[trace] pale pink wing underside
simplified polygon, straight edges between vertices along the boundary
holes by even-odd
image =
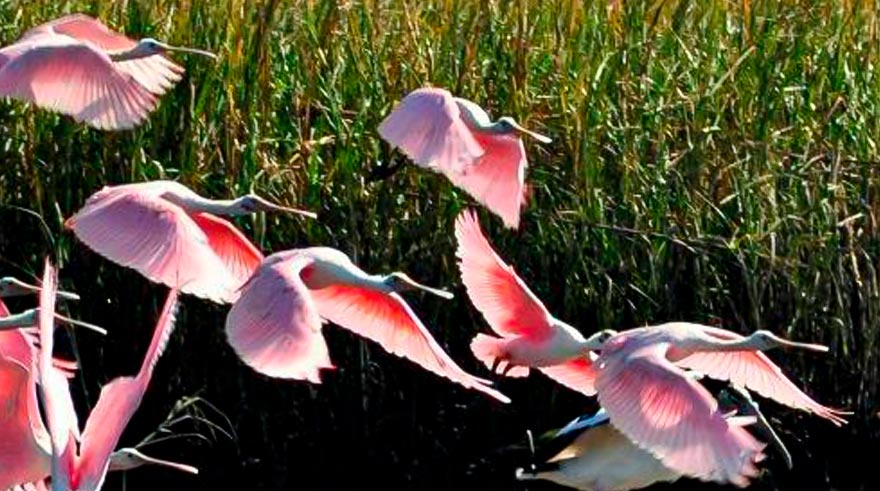
[[[210,246],[225,265],[239,287],[243,285],[251,276],[258,267],[264,258],[261,252],[232,224],[226,220],[207,213],[197,213],[190,215],[195,222],[203,231],[207,237]]]
[[[16,360],[0,357],[0,424],[0,488],[4,490],[14,485],[44,478],[49,468],[49,454],[37,442],[31,425],[29,405],[36,403],[36,392],[35,381],[25,367]]]
[[[583,356],[559,365],[540,367],[536,367],[542,372],[549,377],[559,383],[571,389],[588,396],[592,396],[596,394],[596,369],[594,364]]]
[[[431,88],[422,88],[414,91],[407,95],[381,123],[378,130],[383,139],[400,149],[416,163],[440,171],[461,171],[483,155],[483,150],[460,116],[460,111],[451,94],[443,89]]]
[[[300,254],[280,253],[268,258],[241,290],[239,298],[233,305],[226,318],[226,331],[228,342],[243,361],[257,371],[272,377],[305,380],[320,384],[320,369],[333,369],[321,330],[321,321],[308,289],[304,284],[300,275],[301,271],[312,263],[311,259]]]
[[[137,43],[133,40],[112,30],[96,19],[82,14],[72,14],[64,17],[48,24],[56,33],[68,36],[80,41],[90,43],[103,50],[110,51],[119,51],[132,49]],[[151,56],[118,62],[113,62],[117,69],[134,77],[144,88],[157,95],[163,94],[180,80],[183,68],[170,61],[162,55],[158,54]]]
[[[669,468],[693,477],[745,486],[757,472],[754,463],[762,458],[762,445],[740,426],[729,423],[718,409],[717,404],[708,391],[665,358],[666,345],[648,345],[626,353],[619,353],[608,360],[601,360],[596,382],[599,401],[608,413],[612,424],[637,444],[655,455]]]
[[[695,370],[715,379],[730,381],[793,408],[813,413],[840,425],[847,421],[841,417],[841,412],[818,403],[798,388],[782,371],[779,366],[774,363],[761,351],[728,351],[726,352],[700,352],[694,353],[676,362],[677,365]],[[705,326],[693,325],[707,335],[722,340],[741,340],[745,337],[726,330]]]
[[[506,337],[526,336],[533,338],[542,338],[552,335],[551,316],[544,306],[519,277],[512,268],[503,262],[493,249],[482,232],[475,214],[471,211],[465,211],[456,219],[455,232],[458,243],[456,254],[458,258],[463,281],[470,299],[496,333]]]
[[[110,458],[125,428],[138,407],[149,384],[154,367],[161,355],[174,329],[178,295],[178,290],[171,290],[168,295],[140,369],[136,377],[118,377],[102,388],[98,401],[87,421],[83,431],[77,468],[78,482],[92,484],[88,489],[98,489],[106,474]]]
[[[57,279],[54,268],[47,259],[45,263],[40,298],[40,307],[39,322],[41,347],[39,361],[40,385],[52,449],[52,466],[51,476],[54,482],[69,483],[73,473],[76,454],[75,441],[79,435],[78,421],[69,390],[68,382],[63,373],[56,369],[52,363],[54,322]]]
[[[128,129],[140,124],[155,106],[156,97],[129,75],[117,70],[107,55],[88,45],[58,43],[56,39],[34,36],[30,41],[36,44],[13,58],[0,69],[0,96],[12,97],[71,116],[77,121],[84,122],[101,129]]]
[[[490,382],[467,373],[454,362],[437,342],[404,300],[395,293],[389,294],[367,289],[348,286],[335,285],[311,291],[320,316],[338,325],[380,344],[386,351],[405,358],[436,374],[447,378],[467,388],[477,390],[503,402],[510,402],[507,397],[486,385]]]
[[[227,270],[226,266],[213,250],[205,233],[182,208],[154,195],[131,188],[123,192],[100,192],[97,199],[90,199],[83,208],[67,221],[66,226],[74,231],[77,237],[94,251],[116,263],[136,270],[152,281],[164,284],[190,294],[220,302],[228,302],[240,284]]]
[[[480,203],[502,218],[507,227],[515,229],[519,226],[521,209],[525,201],[524,187],[525,171],[527,164],[525,151],[521,139],[514,135],[497,135],[476,133],[475,137],[486,152],[477,162],[460,172],[444,172],[452,183],[466,191]]]

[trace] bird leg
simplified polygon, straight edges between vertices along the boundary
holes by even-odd
[[[507,362],[506,366],[502,369],[501,375],[505,376],[507,375],[509,371],[513,369],[515,365],[514,364],[507,361]]]
[[[492,366],[491,367],[491,372],[494,373],[498,373],[496,372],[502,360],[500,357],[496,357],[493,362]]]
[[[730,384],[726,392],[734,402],[740,414],[748,416],[752,416],[756,418],[755,429],[766,439],[773,445],[782,456],[788,469],[792,469],[793,465],[792,458],[790,453],[773,428],[760,410],[758,404],[754,401],[746,390]]]

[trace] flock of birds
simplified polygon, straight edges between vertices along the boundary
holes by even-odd
[[[179,293],[231,305],[225,327],[228,342],[244,363],[270,377],[320,382],[320,371],[333,368],[321,327],[328,321],[362,336],[436,374],[503,403],[511,402],[489,380],[466,372],[445,352],[401,294],[417,290],[450,300],[450,292],[420,284],[403,273],[369,274],[338,249],[320,247],[286,250],[265,257],[231,222],[219,217],[264,212],[286,212],[317,218],[313,213],[277,205],[253,194],[227,201],[204,198],[177,182],[157,181],[104,187],[64,224],[92,251],[171,289],[139,372],[134,377],[119,377],[106,385],[81,431],[67,382],[78,369],[74,362],[53,357],[54,321],[101,329],[54,313],[56,299],[76,299],[75,294],[57,290],[57,273],[47,258],[40,287],[9,278],[0,280],[0,297],[39,292],[39,307],[12,315],[0,301],[0,490],[94,491],[101,488],[107,472],[153,463],[195,473],[192,467],[149,457],[134,448],[116,450],[120,436],[138,406],[173,329]],[[723,329],[683,322],[597,333],[585,338],[576,328],[554,317],[511,267],[494,251],[473,211],[466,210],[455,220],[458,265],[467,294],[494,334],[477,334],[470,345],[474,356],[494,374],[525,378],[533,368],[566,387],[598,399],[602,409],[540,439],[542,460],[516,472],[519,479],[546,479],[579,489],[608,491],[633,489],[686,476],[745,487],[756,474],[766,446],[747,430],[751,428],[775,445],[791,464],[787,452],[751,399],[749,391],[842,425],[848,413],[819,404],[797,387],[762,351],[779,348],[827,351],[825,346],[792,342],[760,330],[746,337]],[[184,70],[163,55],[170,50],[215,56],[204,51],[173,47],[151,39],[134,42],[90,17],[76,13],[31,29],[16,43],[0,50],[0,94],[68,115],[93,127],[111,130],[131,128],[145,121],[158,99],[180,79]],[[494,121],[477,105],[437,88],[421,88],[407,95],[378,127],[379,134],[417,164],[443,174],[514,229],[518,227],[524,202],[526,155],[521,135],[549,144],[550,140],[505,117]],[[699,381],[702,376],[731,382],[720,403]]]

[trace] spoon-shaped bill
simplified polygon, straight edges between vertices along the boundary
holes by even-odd
[[[99,326],[86,322],[73,319],[57,313],[55,313],[55,318],[60,320],[68,324],[84,328],[93,331],[102,335],[107,335],[107,330]]]
[[[174,46],[162,43],[162,48],[167,51],[172,51],[185,53],[196,54],[208,57],[215,60],[219,57],[217,55],[211,52],[203,50],[193,48],[183,47]]]
[[[542,143],[548,144],[552,142],[552,139],[546,136],[536,132],[527,129],[516,123],[512,123],[512,126],[519,132],[527,135],[537,140]]]
[[[407,284],[410,290],[421,290],[447,300],[451,300],[455,297],[452,293],[445,290],[431,287],[417,282],[406,276],[401,274],[398,277]]]
[[[317,214],[310,211],[281,206],[262,199],[256,202],[258,203],[258,208],[262,211],[284,212],[289,213],[293,213],[315,219],[317,219]]]

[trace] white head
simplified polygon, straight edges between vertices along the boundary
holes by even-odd
[[[216,55],[210,52],[202,50],[190,48],[172,46],[152,38],[142,38],[134,49],[138,56],[144,57],[159,54],[163,54],[172,51],[196,54],[216,59]]]
[[[453,299],[453,294],[444,290],[434,288],[423,285],[413,280],[405,274],[400,272],[394,272],[384,277],[383,282],[388,288],[390,292],[400,292],[417,290],[421,290],[435,295],[445,299]]]
[[[493,126],[493,131],[497,133],[506,134],[511,134],[515,133],[527,135],[532,137],[543,143],[550,143],[553,141],[548,137],[543,135],[529,130],[521,126],[512,118],[507,116],[503,116],[496,121]]]
[[[144,465],[158,465],[171,468],[192,474],[198,474],[198,469],[194,467],[187,465],[159,459],[147,456],[135,448],[123,448],[111,454],[108,471],[125,471],[140,467]]]
[[[254,194],[249,194],[233,200],[228,214],[234,216],[252,214],[261,211],[271,211],[295,213],[313,218],[318,218],[315,213],[292,208],[284,207],[270,202]]]

